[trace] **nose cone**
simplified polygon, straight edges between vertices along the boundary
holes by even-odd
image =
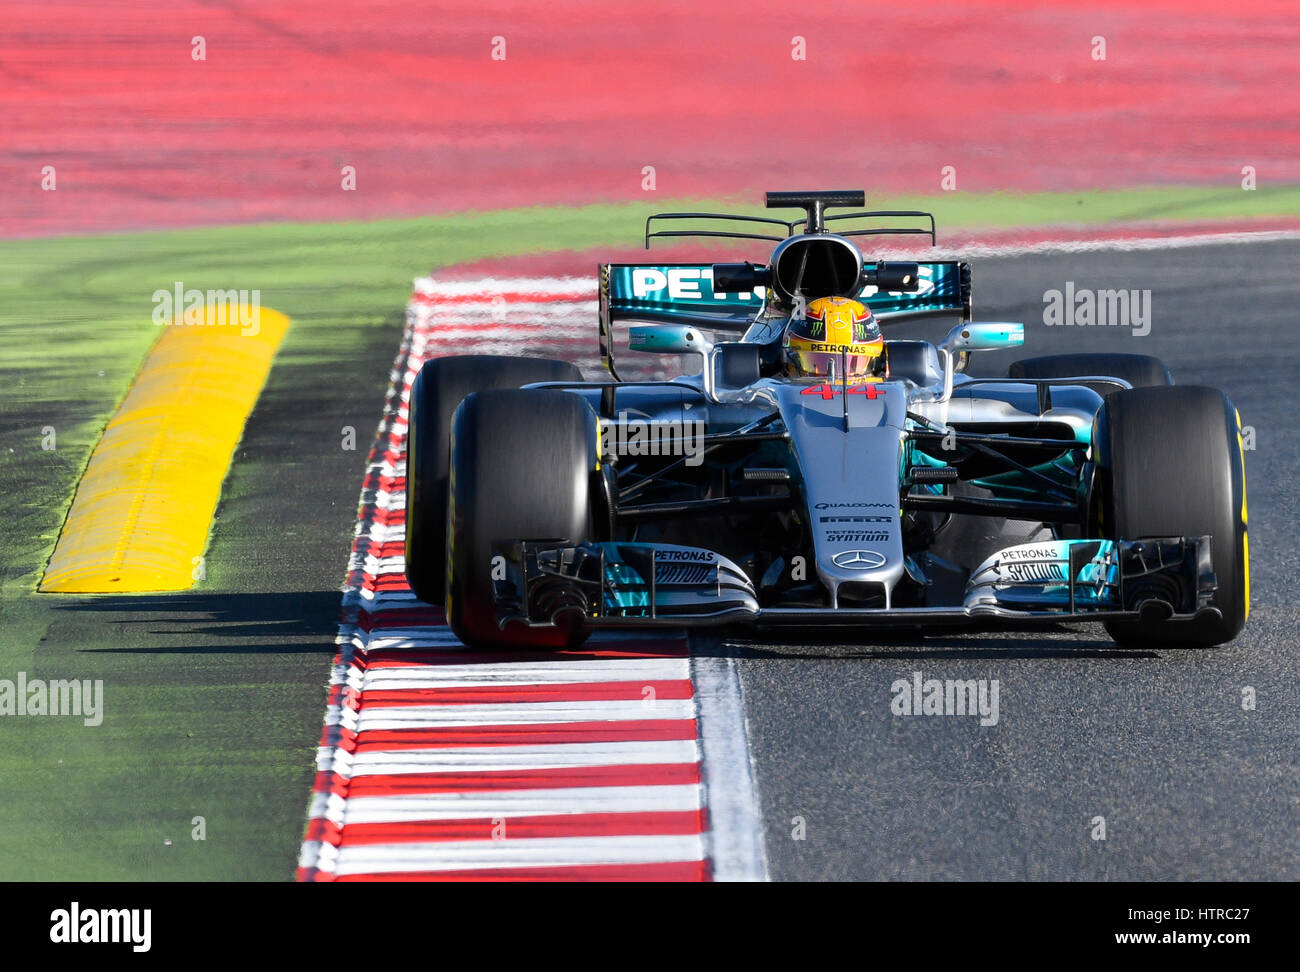
[[[904,571],[899,502],[899,472],[907,397],[902,382],[881,382],[847,387],[823,386],[821,394],[806,394],[809,388],[797,385],[780,388],[778,402],[799,459],[817,573],[830,595],[832,605],[839,606],[842,594],[852,601],[874,592],[884,608]]]

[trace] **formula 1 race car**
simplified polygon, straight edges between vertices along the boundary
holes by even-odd
[[[1036,626],[1099,621],[1121,647],[1208,646],[1232,640],[1244,627],[1249,601],[1247,515],[1239,414],[1222,391],[1177,385],[1159,360],[1136,354],[1070,354],[1021,360],[1001,379],[965,375],[970,354],[1023,344],[1023,324],[972,322],[969,264],[865,261],[851,237],[900,232],[934,236],[933,216],[915,212],[825,213],[828,207],[862,207],[863,192],[767,193],[768,208],[803,208],[802,219],[691,213],[662,214],[647,221],[645,237],[733,237],[776,242],[769,263],[601,265],[598,333],[606,380],[585,382],[578,368],[563,361],[476,355],[437,358],[426,362],[411,389],[406,522],[407,575],[417,598],[445,605],[453,632],[471,647],[572,647],[594,629],[719,626],[754,635],[778,628],[839,629]],[[695,356],[699,373],[657,381],[619,380],[613,336],[625,323],[630,350]],[[881,330],[897,320],[946,316],[957,321],[941,342],[884,339]],[[661,228],[700,218],[743,222],[764,232]],[[924,226],[878,225],[905,217]]]

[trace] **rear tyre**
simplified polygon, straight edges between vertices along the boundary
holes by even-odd
[[[1134,388],[1174,385],[1173,378],[1168,368],[1157,358],[1145,355],[1120,353],[1078,353],[1044,356],[1021,360],[1013,363],[1007,372],[1010,378],[1037,379],[1071,378],[1081,376],[1102,376],[1118,378],[1128,382]],[[1117,390],[1115,384],[1080,382],[1104,396]]]
[[[492,550],[494,542],[516,540],[556,540],[573,545],[585,542],[590,532],[590,485],[596,461],[596,415],[581,397],[562,391],[524,390],[479,392],[466,398],[454,415],[450,459],[450,500],[448,506],[448,624],[465,644],[475,648],[519,647],[557,649],[579,644],[586,636],[572,615],[549,627],[509,626],[503,631],[496,622],[492,598]]]
[[[1129,540],[1160,536],[1212,536],[1212,565],[1219,583],[1212,602],[1223,614],[1220,620],[1185,622],[1107,622],[1107,631],[1122,647],[1206,647],[1231,641],[1243,628],[1249,609],[1248,541],[1244,465],[1239,416],[1229,399],[1219,390],[1206,387],[1184,386],[1123,390],[1106,397],[1093,428],[1093,449],[1097,466],[1094,489],[1098,536]]]
[[[448,455],[451,421],[455,409],[466,396],[475,391],[512,388],[543,381],[582,381],[578,367],[560,360],[486,355],[445,356],[425,362],[411,389],[407,446],[406,523],[406,578],[417,598],[430,604],[441,604],[445,595],[446,512],[448,499]]]

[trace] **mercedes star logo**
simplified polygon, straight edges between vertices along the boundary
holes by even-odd
[[[837,553],[832,557],[832,561],[836,566],[847,569],[855,569],[866,570],[881,567],[886,563],[886,557],[874,550],[851,550]]]

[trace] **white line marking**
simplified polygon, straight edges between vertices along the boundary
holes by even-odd
[[[341,875],[375,872],[449,871],[465,869],[685,862],[703,860],[703,843],[699,836],[658,835],[636,836],[539,838],[363,845],[344,847],[338,854],[334,874]]]
[[[587,787],[403,795],[343,798],[314,794],[322,800],[313,800],[313,815],[335,820],[345,820],[346,824],[400,822],[441,819],[469,819],[517,816],[602,813],[675,812],[699,810],[703,805],[703,788],[697,784],[671,784],[667,785]]]
[[[588,297],[598,291],[598,283],[593,273],[591,277],[570,276],[566,277],[523,277],[487,278],[459,281],[437,281],[430,277],[417,278],[414,282],[414,292],[421,295],[450,297],[510,294],[572,295],[576,298]]]
[[[377,628],[367,637],[362,633],[363,647],[370,653],[382,651],[431,649],[446,650],[450,654],[456,653],[465,654],[469,652],[461,642],[444,629],[439,629],[431,625],[425,628]]]
[[[670,661],[602,659],[579,661],[422,665],[372,669],[369,674],[368,689],[481,687],[517,682],[529,684],[585,684],[606,682],[675,681],[690,678],[689,660],[683,659]]]
[[[715,881],[767,881],[767,868],[758,792],[749,749],[747,728],[737,667],[733,658],[692,655],[692,666],[698,706],[698,723],[702,754],[701,763],[709,810],[708,839]]]
[[[517,746],[414,749],[373,751],[342,755],[322,768],[355,778],[364,776],[414,774],[437,772],[491,772],[507,769],[563,768],[589,766],[687,764],[698,762],[699,748],[694,740],[600,743],[563,743]]]
[[[528,702],[476,705],[460,705],[378,707],[365,705],[363,696],[363,707],[357,720],[358,731],[452,726],[537,725],[576,722],[658,720],[686,720],[694,717],[694,700],[654,700],[645,704],[633,701],[596,701]]]
[[[522,318],[524,323],[540,318],[562,318],[582,315],[586,320],[586,327],[581,330],[586,336],[590,336],[598,306],[598,301],[585,299],[579,300],[564,300],[541,302],[511,302],[505,305],[494,305],[489,301],[479,304],[429,306],[427,316],[438,330],[435,340],[442,341],[455,324],[461,322],[481,330],[484,325],[471,323],[481,318],[506,322]],[[575,334],[579,331],[578,325],[567,329]],[[546,329],[552,329],[555,325],[547,324]],[[518,322],[511,327],[519,328]]]

